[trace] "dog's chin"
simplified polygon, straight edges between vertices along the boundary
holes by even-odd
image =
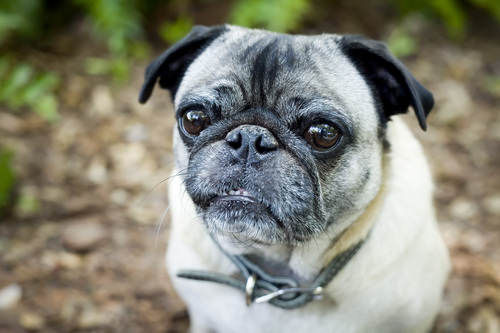
[[[274,244],[290,242],[290,237],[283,229],[282,224],[270,211],[266,206],[252,197],[240,195],[228,195],[224,196],[218,196],[210,200],[208,205],[201,209],[203,220],[210,234],[225,241],[230,242],[237,246],[245,247],[254,247],[269,246]]]

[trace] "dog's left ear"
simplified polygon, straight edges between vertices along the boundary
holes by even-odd
[[[229,29],[225,26],[206,27],[204,26],[195,26],[188,35],[171,47],[157,58],[147,67],[145,75],[145,81],[141,89],[139,96],[139,102],[143,104],[148,100],[151,95],[158,78],[160,78],[159,83],[162,88],[171,90],[172,97],[174,97],[184,74],[191,63],[218,37]]]
[[[416,114],[421,128],[426,131],[426,118],[435,103],[432,95],[409,71],[405,66],[390,53],[385,44],[364,38],[360,36],[348,36],[341,37],[340,44],[344,53],[348,56],[370,85],[376,99],[380,103],[383,110],[382,116],[387,120],[394,115],[407,112],[409,106],[412,106]]]

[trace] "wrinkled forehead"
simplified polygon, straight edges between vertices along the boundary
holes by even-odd
[[[255,107],[262,107],[273,110],[281,117],[289,117],[294,108],[289,105],[324,104],[325,108],[331,109],[354,121],[373,117],[373,121],[377,121],[372,94],[365,81],[347,57],[343,55],[336,42],[338,37],[333,35],[309,36],[294,36],[271,33],[265,31],[234,28],[216,40],[190,66],[178,90],[175,101],[177,106],[186,99],[195,98],[207,99],[215,104],[222,104],[222,114],[228,116],[232,113]],[[295,112],[308,112],[303,108],[295,108]]]

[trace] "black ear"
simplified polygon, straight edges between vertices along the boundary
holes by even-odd
[[[360,72],[367,80],[373,92],[375,97],[381,105],[382,110],[381,119],[386,122],[393,115],[407,112],[409,106],[412,106],[416,114],[421,128],[426,131],[426,118],[435,103],[432,94],[422,86],[403,64],[390,53],[385,44],[364,38],[360,36],[344,36],[340,42],[341,47],[343,51],[351,60]]]
[[[202,26],[195,26],[188,35],[167,50],[152,62],[147,68],[145,74],[145,81],[141,89],[139,96],[139,103],[145,103],[151,95],[158,78],[160,78],[159,82],[161,87],[165,89],[169,89],[174,97],[185,72],[189,66],[199,54],[203,52],[214,40],[229,29],[225,26],[208,27]]]

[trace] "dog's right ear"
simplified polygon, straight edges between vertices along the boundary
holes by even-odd
[[[146,103],[151,95],[158,78],[160,78],[159,83],[162,88],[171,90],[172,97],[174,97],[184,74],[187,69],[197,56],[202,52],[217,38],[227,31],[229,27],[223,26],[208,27],[202,26],[195,26],[188,35],[167,50],[153,61],[147,68],[145,74],[145,81],[141,89],[139,96],[139,101],[141,104]]]

